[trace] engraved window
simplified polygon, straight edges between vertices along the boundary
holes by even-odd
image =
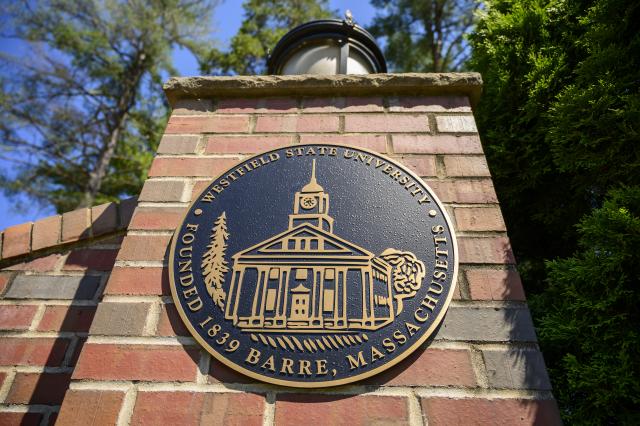
[[[334,290],[332,289],[326,289],[324,290],[323,299],[323,308],[324,312],[333,312],[334,308]]]
[[[311,239],[310,244],[310,248],[313,250],[318,250],[318,239]]]
[[[267,294],[266,301],[266,305],[265,307],[266,311],[272,311],[275,309],[276,299],[276,289],[268,289]]]
[[[291,239],[289,241],[288,239],[288,244],[287,246],[289,250],[294,250],[295,248],[295,240]]]
[[[269,274],[269,279],[278,279],[279,277],[279,268],[271,268]]]
[[[333,269],[326,269],[325,271],[325,275],[324,279],[327,280],[334,280],[335,272],[335,270]]]

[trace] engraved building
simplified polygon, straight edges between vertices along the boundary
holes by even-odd
[[[287,230],[253,246],[239,252],[233,256],[232,280],[226,305],[225,317],[241,328],[265,331],[297,330],[354,329],[378,329],[390,323],[394,317],[391,289],[391,265],[365,249],[334,234],[334,220],[329,214],[329,196],[317,182],[315,174],[315,160],[313,160],[311,181],[295,194],[293,212],[290,216]]]

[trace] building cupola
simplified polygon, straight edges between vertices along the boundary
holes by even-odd
[[[316,175],[316,162],[314,158],[312,161],[312,168],[310,181],[300,191],[295,193],[293,214],[289,216],[289,229],[293,229],[301,224],[306,222],[326,231],[333,232],[333,218],[329,216],[329,196],[324,191],[323,187],[317,182]]]

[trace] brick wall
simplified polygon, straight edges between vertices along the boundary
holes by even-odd
[[[192,424],[196,423],[277,425],[314,424],[558,424],[559,418],[499,207],[469,104],[476,100],[481,80],[474,74],[374,75],[370,76],[193,78],[171,80],[166,89],[173,111],[110,275],[98,272],[105,287],[99,287],[91,302],[100,301],[74,370],[68,348],[60,372],[72,375],[58,417],[59,424]],[[458,236],[460,267],[457,292],[443,324],[433,340],[388,371],[352,385],[309,391],[265,384],[249,379],[220,364],[196,344],[177,316],[168,287],[168,247],[172,234],[191,201],[216,175],[254,153],[286,145],[331,142],[368,148],[395,158],[424,178],[443,202],[451,216]],[[82,271],[65,273],[60,259],[51,275],[88,274]],[[24,334],[32,337],[39,333],[32,317]],[[5,398],[11,386],[4,384],[0,397]],[[6,399],[0,410],[14,409]],[[75,334],[77,341],[87,335],[86,330]],[[56,332],[54,338],[66,338],[67,334]],[[59,401],[45,410],[55,411]]]
[[[2,234],[2,257],[0,261],[0,424],[53,424],[68,387],[75,364],[88,334],[96,308],[119,249],[123,234],[131,215],[135,200],[128,200],[120,204],[109,203],[89,209],[82,209],[6,229]]]

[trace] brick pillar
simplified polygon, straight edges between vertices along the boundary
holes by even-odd
[[[529,423],[558,424],[559,418],[494,189],[474,122],[471,105],[477,101],[481,84],[478,74],[387,74],[364,76],[207,77],[169,80],[166,89],[173,111],[104,292],[58,417],[63,424],[94,418],[122,424],[191,423],[216,421],[244,424],[413,424]],[[456,294],[436,338],[402,362],[383,373],[352,385],[312,391],[261,384],[223,366],[197,345],[179,320],[168,289],[168,244],[190,202],[214,177],[253,153],[292,144],[327,142],[364,147],[393,157],[423,177],[445,205],[455,224],[460,252],[460,271]]]

